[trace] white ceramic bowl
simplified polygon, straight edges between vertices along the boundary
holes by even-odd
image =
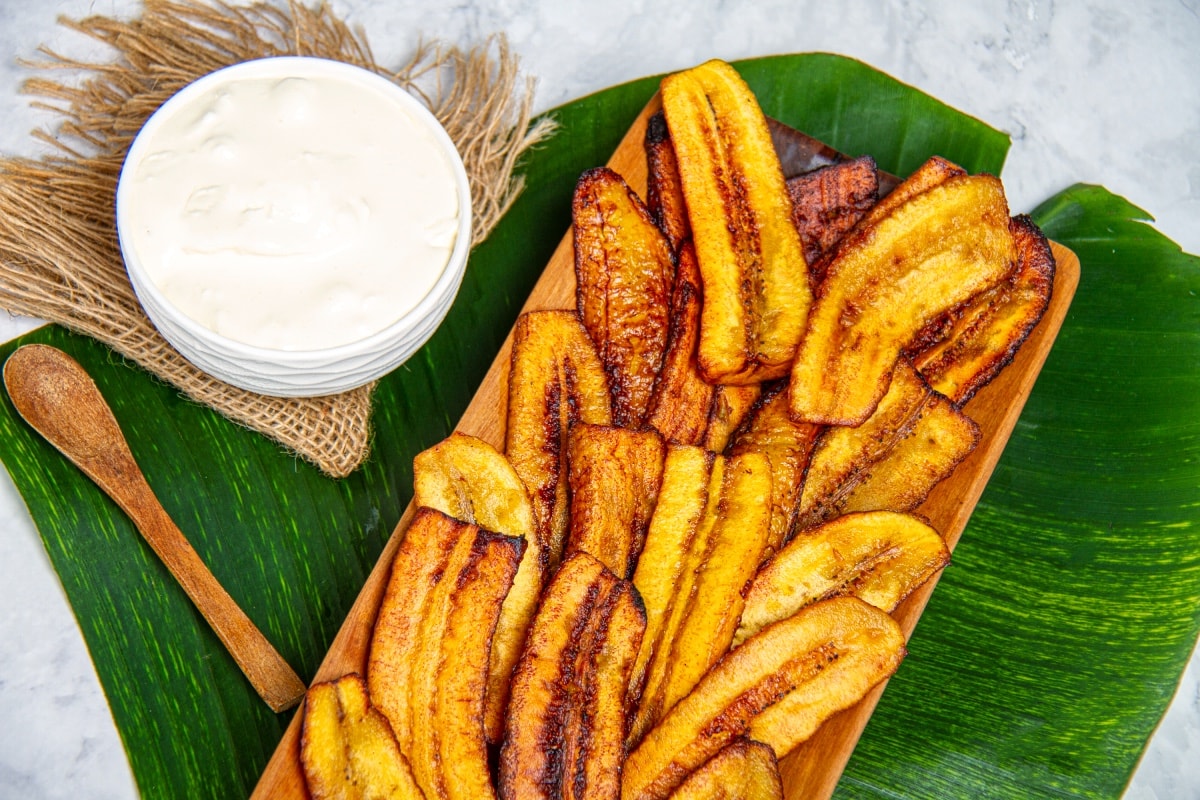
[[[463,162],[449,137],[433,115],[409,93],[380,75],[344,63],[307,57],[279,57],[246,62],[214,72],[190,84],[165,103],[146,123],[129,150],[116,191],[116,221],[122,254],[133,287],[147,315],[165,339],[198,368],[230,384],[265,395],[288,397],[320,396],[349,390],[381,377],[407,360],[431,337],[448,312],[461,285],[471,243],[471,192]],[[154,280],[154,264],[146,262],[142,226],[133,222],[139,184],[131,177],[149,154],[163,152],[162,127],[171,117],[195,111],[195,102],[234,83],[279,76],[339,81],[372,88],[382,102],[397,103],[433,137],[451,167],[448,174],[455,185],[459,204],[453,243],[441,273],[425,275],[427,290],[398,287],[407,296],[394,298],[400,307],[412,306],[402,317],[363,338],[326,347],[300,349],[265,347],[230,338],[185,313]],[[404,241],[395,244],[402,258]]]

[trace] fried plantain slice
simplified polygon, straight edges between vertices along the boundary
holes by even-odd
[[[613,423],[607,378],[594,346],[574,311],[535,311],[522,314],[515,324],[508,390],[506,455],[528,490],[533,506],[539,551],[544,552],[547,568],[553,571],[560,559],[567,532],[569,507],[566,455],[568,428],[577,421],[605,425]]]
[[[564,765],[561,796],[565,800],[619,798],[621,769],[627,753],[625,745],[628,719],[626,699],[633,666],[645,628],[645,612],[637,593],[629,581],[617,581],[595,615],[596,620],[590,631],[591,639],[577,658],[575,675],[585,683],[577,692],[565,730]]]
[[[644,613],[630,583],[619,579],[591,555],[581,552],[566,558],[548,586],[514,674],[504,742],[500,752],[499,787],[502,798],[615,797],[615,778],[624,750],[626,688],[644,628]]]
[[[666,681],[668,677],[671,652],[689,606],[688,602],[709,549],[709,543],[717,517],[716,508],[719,503],[728,463],[724,456],[714,455],[702,462],[693,458],[685,466],[687,470],[679,475],[676,501],[678,505],[673,514],[662,521],[663,526],[673,524],[675,519],[688,526],[674,533],[682,549],[680,565],[674,570],[674,580],[668,588],[665,584],[665,575],[657,579],[664,584],[654,590],[653,603],[661,609],[650,651],[639,655],[645,658],[645,667],[637,677],[641,683],[640,694],[630,727],[630,744],[636,744],[662,716]],[[669,553],[674,543],[668,542],[664,550]],[[688,483],[703,481],[703,485],[684,485]],[[652,520],[652,532],[659,525]]]
[[[679,171],[677,158],[663,112],[659,110],[648,119],[644,142],[648,171],[646,205],[656,223],[667,239],[673,252],[678,253],[684,240],[690,239],[691,233]]]
[[[532,506],[524,484],[503,453],[481,439],[456,431],[437,444],[417,454],[413,463],[414,503],[418,506],[434,508],[456,519],[477,525],[487,530],[517,536],[527,536],[533,533],[534,520]]]
[[[513,676],[499,767],[499,793],[505,799],[547,796],[554,791],[562,775],[563,763],[562,736],[581,638],[588,629],[599,597],[608,594],[617,578],[596,559],[585,553],[578,553],[564,561],[546,588]]]
[[[1017,265],[1011,279],[983,293],[939,320],[909,349],[914,365],[934,389],[961,405],[1003,370],[1040,320],[1051,299],[1056,264],[1049,242],[1029,216],[1020,215],[1009,221],[1017,255]]]
[[[445,574],[430,595],[418,633],[409,696],[413,727],[410,761],[416,781],[429,800],[494,797],[483,725],[484,699],[490,661],[490,645],[502,605],[516,572],[524,546],[523,540],[467,526],[446,563]]]
[[[783,800],[783,787],[777,759],[772,748],[762,743],[739,736],[686,777],[683,783],[668,796],[673,800]]]
[[[386,718],[369,703],[366,685],[360,676],[351,673],[336,680],[314,684],[306,694],[300,745],[300,758],[307,788],[312,800],[406,800],[420,800],[424,797],[413,778],[407,761],[401,753]]]
[[[875,510],[910,511],[920,504],[933,486],[946,477],[974,448],[981,437],[978,426],[944,397],[929,388],[907,361],[899,360],[889,390],[869,419],[857,428],[833,427],[824,430],[816,443],[805,478],[797,514],[796,530],[805,530],[837,515],[858,511]]]
[[[582,322],[594,344],[607,373],[615,424],[635,428],[642,423],[666,348],[675,265],[671,247],[642,202],[617,173],[603,166],[585,171],[577,182],[572,205],[577,307]]]
[[[730,452],[734,455],[747,452],[760,452],[768,459],[772,479],[771,494],[771,516],[764,558],[782,546],[790,534],[795,522],[804,474],[821,427],[814,424],[794,421],[789,417],[786,384],[778,382],[767,387],[746,421],[735,435]]]
[[[505,599],[492,641],[488,682],[485,697],[485,732],[489,742],[498,743],[503,731],[503,712],[507,703],[508,681],[519,654],[546,578],[546,563],[535,536],[532,505],[523,483],[505,456],[488,443],[473,436],[455,432],[440,443],[418,454],[414,460],[414,504],[435,508],[457,519],[477,525],[487,530],[523,538],[526,544],[512,587]]]
[[[966,170],[950,161],[939,156],[933,156],[925,161],[911,174],[870,208],[853,230],[858,237],[869,236],[871,227],[919,195],[941,184],[954,177],[964,177],[968,174]]]
[[[667,797],[688,775],[739,736],[746,735],[770,745],[780,758],[798,743],[803,732],[812,733],[827,717],[854,704],[874,686],[894,672],[904,655],[904,636],[897,623],[885,613],[855,598],[845,597],[821,601],[765,629],[722,658],[687,695],[652,729],[626,760],[622,780],[623,800],[648,800]],[[792,718],[786,727],[771,711],[784,707]]]
[[[646,684],[630,731],[635,741],[696,685],[700,678],[729,649],[744,603],[742,591],[756,571],[766,545],[769,523],[771,480],[769,462],[761,453],[747,453],[728,459],[714,461],[707,504],[671,597],[668,614],[646,671]]]
[[[678,160],[679,172],[704,287],[698,360],[701,371],[711,383],[751,384],[786,375],[804,327],[812,297],[799,235],[791,221],[791,204],[765,118],[751,90],[729,64],[715,60],[666,77],[661,84],[663,109]]]
[[[669,445],[665,456],[661,488],[642,552],[633,577],[633,584],[642,598],[646,615],[646,628],[635,666],[630,686],[630,706],[634,705],[642,691],[647,665],[659,641],[679,577],[687,562],[692,543],[708,502],[711,474],[716,455],[710,451],[692,445]]]
[[[724,452],[733,435],[742,424],[753,409],[762,392],[762,384],[752,384],[743,386],[721,385],[716,388],[702,445],[713,452]]]
[[[1015,253],[1003,188],[996,177],[955,175],[905,201],[879,219],[872,210],[841,243],[818,290],[790,377],[790,413],[798,420],[834,425],[859,425],[867,419],[887,389],[895,363],[903,348],[931,321],[971,297],[1003,281],[1013,268]]]
[[[625,428],[577,423],[569,432],[570,533],[567,541],[566,555],[582,550],[595,556],[619,577],[631,577],[642,549],[659,494],[666,448],[661,436],[654,430],[636,431]]]
[[[699,270],[693,246],[689,239],[680,246],[671,303],[671,317],[663,363],[655,384],[646,418],[646,424],[658,430],[668,442],[692,445],[701,443],[709,423],[710,410],[713,405],[715,387],[705,381],[699,372],[696,357],[702,299]]]
[[[409,689],[413,680],[421,624],[434,591],[441,581],[452,551],[470,525],[431,508],[418,508],[393,559],[389,578],[374,625],[368,653],[367,682],[372,701],[390,723],[401,751],[407,755],[411,753],[413,722],[409,700]]]
[[[789,616],[810,604],[833,596],[852,595],[889,613],[908,595],[949,563],[950,553],[940,534],[914,515],[885,511],[851,513],[834,519],[797,536],[757,573],[749,587],[733,645],[737,646],[766,626]]]
[[[818,285],[825,276],[823,258],[878,200],[879,182],[878,172],[874,159],[869,156],[862,157],[834,164],[788,179],[786,185],[792,204],[792,220],[799,233],[812,284]]]

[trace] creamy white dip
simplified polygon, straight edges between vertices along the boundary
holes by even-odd
[[[218,84],[176,109],[153,128],[137,162],[126,165],[123,175],[123,247],[132,248],[148,276],[169,301],[205,328],[245,344],[279,350],[318,350],[355,342],[383,330],[415,307],[433,288],[453,251],[461,210],[453,164],[432,133],[409,108],[366,82],[325,76],[275,77],[268,75]]]

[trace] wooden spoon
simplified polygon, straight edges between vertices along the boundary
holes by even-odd
[[[55,347],[33,344],[20,347],[5,362],[3,376],[9,395],[21,416],[107,493],[123,509],[220,638],[259,695],[277,713],[296,705],[307,690],[303,682],[217,581],[161,505],[138,467],[116,420],[94,382],[77,362]]]

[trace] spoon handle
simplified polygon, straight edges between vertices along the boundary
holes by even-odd
[[[141,472],[111,411],[92,380],[78,363],[61,351],[45,345],[28,345],[18,348],[4,364],[4,381],[14,405],[23,418],[109,495],[128,516],[212,628],[260,696],[277,713],[297,704],[305,692],[305,684],[215,578],[162,506]]]

